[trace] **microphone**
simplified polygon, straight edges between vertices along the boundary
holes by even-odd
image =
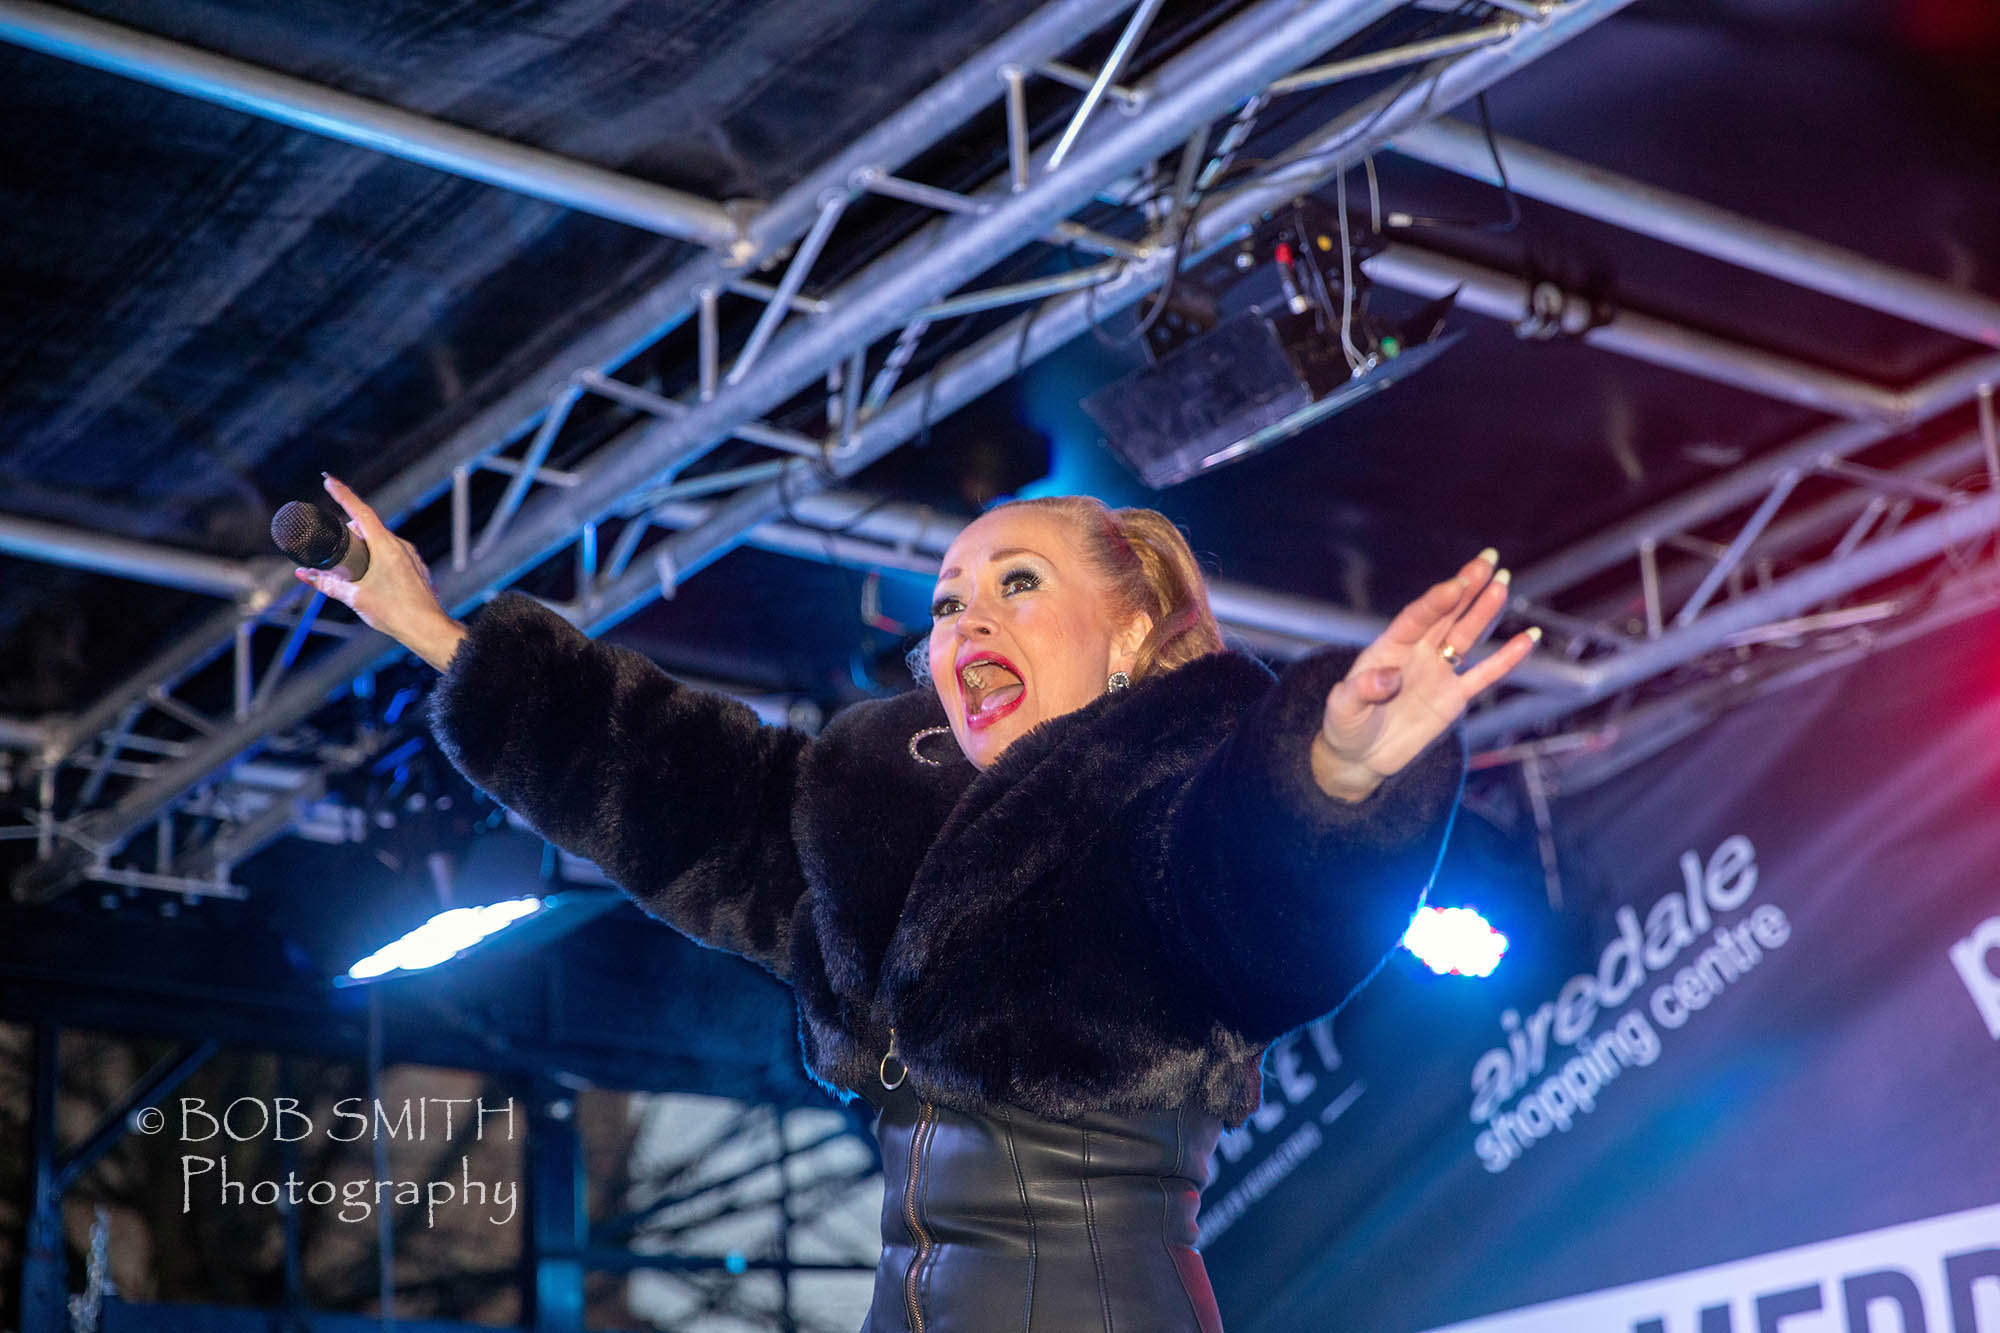
[[[366,543],[325,510],[308,502],[290,501],[278,509],[271,523],[271,537],[278,549],[300,566],[320,570],[330,570],[351,581],[363,578],[369,566],[369,552]]]

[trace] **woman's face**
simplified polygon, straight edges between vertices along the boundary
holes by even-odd
[[[1019,507],[993,511],[966,526],[945,554],[933,597],[933,621],[928,658],[933,684],[963,752],[976,767],[987,768],[1008,744],[1041,722],[1076,709],[1105,692],[1111,673],[1130,669],[1137,649],[1152,626],[1143,612],[1127,624],[1116,626],[1110,601],[1060,513]]]

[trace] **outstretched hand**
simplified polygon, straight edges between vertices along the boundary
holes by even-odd
[[[1458,720],[1470,702],[1524,660],[1540,636],[1537,628],[1517,634],[1476,663],[1471,661],[1474,650],[1505,606],[1509,572],[1496,570],[1497,556],[1490,549],[1466,564],[1455,578],[1436,585],[1401,611],[1378,638],[1361,652],[1346,677],[1328,694],[1321,729],[1311,748],[1314,778],[1327,794],[1350,801],[1364,799]]]
[[[440,604],[427,567],[414,546],[391,532],[376,511],[341,481],[328,475],[324,487],[348,516],[347,529],[368,545],[368,568],[360,579],[349,579],[331,571],[297,568],[294,575],[328,597],[350,607],[366,625],[390,635],[442,671],[464,632],[464,626],[452,619]]]

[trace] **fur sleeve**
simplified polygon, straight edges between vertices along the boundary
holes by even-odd
[[[543,837],[595,863],[647,911],[701,943],[747,956],[783,978],[788,970],[791,918],[804,886],[789,829],[794,773],[806,738],[794,731],[767,727],[742,703],[683,686],[635,651],[593,640],[526,595],[507,592],[478,614],[428,701],[429,722],[442,750],[467,778],[526,819]]]
[[[1182,789],[1168,814],[1164,842],[1175,932],[1214,986],[1222,1018],[1252,1039],[1269,1040],[1340,1005],[1398,943],[1433,874],[1448,832],[1462,780],[1463,752],[1455,730],[1441,737],[1361,803],[1344,802],[1324,795],[1311,775],[1309,748],[1323,717],[1324,699],[1354,661],[1352,650],[1328,650],[1295,662]]]

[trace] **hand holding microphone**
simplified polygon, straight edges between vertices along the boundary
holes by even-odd
[[[327,474],[324,487],[349,518],[344,528],[316,506],[294,501],[282,507],[272,522],[272,536],[279,549],[300,565],[294,575],[323,594],[352,608],[365,625],[389,634],[439,670],[444,670],[466,627],[451,619],[439,602],[426,565],[413,546],[390,532],[375,511],[341,482]]]
[[[369,564],[369,547],[357,530],[341,524],[318,505],[301,501],[289,501],[278,509],[271,523],[271,539],[283,553],[307,570],[331,572],[351,582],[358,581],[366,574]]]

